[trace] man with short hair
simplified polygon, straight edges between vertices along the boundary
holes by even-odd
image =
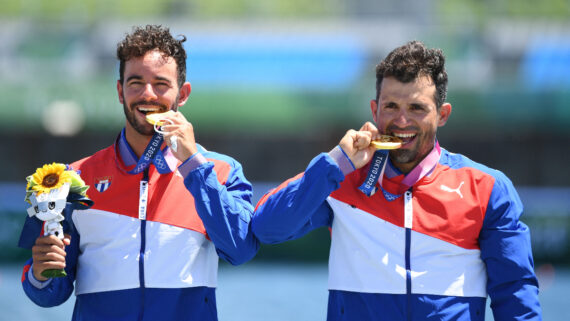
[[[250,228],[252,187],[244,176],[240,164],[230,157],[207,150],[196,143],[192,125],[177,109],[186,103],[191,90],[190,83],[186,82],[186,54],[182,44],[187,38],[175,39],[166,27],[148,25],[135,29],[118,44],[117,55],[120,62],[120,78],[117,82],[118,97],[124,108],[126,124],[113,145],[71,165],[91,187],[87,193],[95,204],[88,210],[66,211],[67,237],[61,240],[54,236],[39,237],[37,224],[27,222],[20,239],[20,246],[32,248],[32,259],[25,265],[22,283],[27,296],[38,305],[45,307],[59,305],[67,300],[75,287],[76,301],[72,320],[217,320],[215,292],[219,256],[234,265],[248,261],[256,254],[259,245]],[[174,111],[164,118],[160,135],[146,119],[147,114]],[[47,279],[40,274],[45,270],[65,268],[68,277]]]
[[[518,220],[522,212],[522,204],[511,182],[503,173],[441,148],[436,138],[437,129],[447,122],[453,107],[446,101],[447,77],[442,50],[428,49],[421,42],[413,41],[392,51],[376,68],[377,92],[370,106],[376,126],[367,121],[358,131],[349,130],[332,151],[316,156],[304,172],[268,192],[257,204],[252,223],[253,231],[262,243],[277,243],[297,238],[320,226],[330,226],[332,239],[329,260],[329,287],[328,320],[484,320],[486,297],[490,296],[495,320],[541,320],[541,310],[538,299],[538,286],[534,271],[528,227]],[[394,136],[401,141],[401,148],[388,151],[374,148],[371,142],[382,135]]]

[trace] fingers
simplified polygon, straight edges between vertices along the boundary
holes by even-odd
[[[370,145],[371,140],[378,135],[378,131],[374,125],[370,123],[365,123],[358,131],[349,129],[339,143],[339,145],[343,150],[356,168],[360,168],[369,162],[375,150]]]
[[[367,148],[370,144],[370,142],[372,138],[372,133],[368,131],[356,131],[353,136],[354,140],[354,147],[359,150]]]
[[[358,131],[351,129],[347,131],[340,144],[343,149],[347,148],[350,150],[359,150],[364,149],[369,147],[371,140],[375,138],[378,134],[376,127],[370,123],[367,123],[362,126],[360,130]]]
[[[164,133],[164,137],[175,135],[180,136],[183,134],[185,127],[189,126],[192,127],[192,126],[187,120],[182,113],[178,112],[174,112],[173,116],[166,118],[171,121],[171,123],[167,123],[160,128]]]
[[[197,148],[194,135],[193,125],[186,119],[182,113],[177,112],[168,119],[173,123],[163,125],[161,129],[165,142],[171,149],[175,157],[176,157],[183,162],[192,155],[197,152]]]
[[[65,246],[71,245],[70,244],[71,236],[68,234],[64,234],[64,239],[62,240]]]
[[[37,259],[37,261],[43,261],[58,260],[65,259],[65,243],[69,244],[69,239],[67,238],[63,241],[58,238],[54,236],[50,235],[50,236],[41,237],[37,239],[35,244],[32,248],[32,256],[34,259],[34,263]]]
[[[352,129],[349,129],[345,134],[339,143],[339,145],[344,151],[350,155],[351,153],[352,155],[354,148],[355,150],[355,145],[354,140],[355,142],[356,131]]]
[[[357,131],[352,129],[347,131],[345,135],[338,144],[347,154],[350,158],[359,151],[365,149],[369,147],[372,135],[370,132],[362,131]]]
[[[375,125],[370,122],[366,122],[360,129],[360,131],[362,131],[369,132],[371,135],[371,140],[379,138],[380,134],[379,131]]]
[[[65,258],[66,254],[65,250],[65,246],[70,244],[69,234],[62,240],[52,235],[40,237],[36,240],[35,244],[32,248],[33,270],[34,277],[41,281],[48,280],[40,274],[47,269],[61,269],[65,268]]]
[[[62,240],[57,237],[53,235],[48,235],[46,236],[38,237],[36,240],[34,247],[35,246],[54,245],[63,248],[64,244]],[[68,234],[64,234],[64,240],[66,237],[69,241],[69,237],[70,238]]]

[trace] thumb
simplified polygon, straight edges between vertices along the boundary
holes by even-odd
[[[64,239],[62,240],[65,246],[71,245],[70,244],[71,236],[69,234],[65,234],[64,237]]]

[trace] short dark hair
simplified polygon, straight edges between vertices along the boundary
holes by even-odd
[[[120,82],[123,83],[124,77],[125,64],[129,59],[142,57],[149,51],[157,50],[163,54],[165,58],[172,57],[175,61],[177,65],[177,78],[178,86],[181,87],[186,80],[186,53],[183,47],[182,43],[186,41],[186,37],[181,35],[179,40],[175,39],[171,34],[169,29],[160,25],[147,25],[144,27],[134,27],[132,32],[125,37],[117,46],[117,57],[120,62]]]
[[[444,103],[446,98],[448,77],[445,68],[445,57],[441,49],[428,49],[422,42],[416,41],[411,41],[404,45],[395,49],[383,60],[376,66],[376,100],[379,100],[382,81],[386,77],[394,77],[399,81],[405,83],[413,81],[419,76],[429,76],[435,85],[436,91],[434,99],[438,108]]]

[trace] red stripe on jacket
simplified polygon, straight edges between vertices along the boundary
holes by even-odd
[[[115,160],[114,146],[111,146],[89,157],[78,161],[70,165],[76,170],[81,170],[80,175],[87,185],[91,186],[87,194],[94,202],[92,209],[101,210],[131,217],[138,218],[139,192],[140,183],[143,174],[129,174],[119,167],[123,162]],[[206,234],[205,228],[195,209],[194,199],[190,192],[185,188],[182,177],[175,171],[168,174],[159,174],[153,165],[149,171],[147,220],[171,225],[192,230]],[[232,168],[229,164],[220,160],[208,159],[213,162],[219,183],[224,185]],[[94,187],[99,177],[111,177],[111,183],[107,190],[100,192]],[[180,207],[187,208],[187,212],[180,212]]]
[[[412,193],[413,219],[412,226],[413,230],[467,249],[479,249],[478,238],[487,208],[480,205],[488,203],[494,183],[494,178],[476,169],[470,168],[453,169],[449,167],[438,164],[429,177],[425,177],[413,186]],[[369,198],[363,193],[358,188],[366,177],[367,168],[362,168],[348,175],[342,183],[340,188],[331,194],[333,198],[356,207],[369,214],[375,216],[400,227],[404,227],[404,201],[402,197],[390,202],[385,199],[381,191],[376,192]],[[406,189],[395,190],[393,186],[398,186],[397,182],[402,180],[402,175],[391,179],[384,178],[383,185],[389,192],[401,194]],[[459,193],[446,190],[442,185],[454,189],[460,186]],[[449,171],[454,171],[453,175],[449,175]],[[463,215],[454,215],[456,212]]]

